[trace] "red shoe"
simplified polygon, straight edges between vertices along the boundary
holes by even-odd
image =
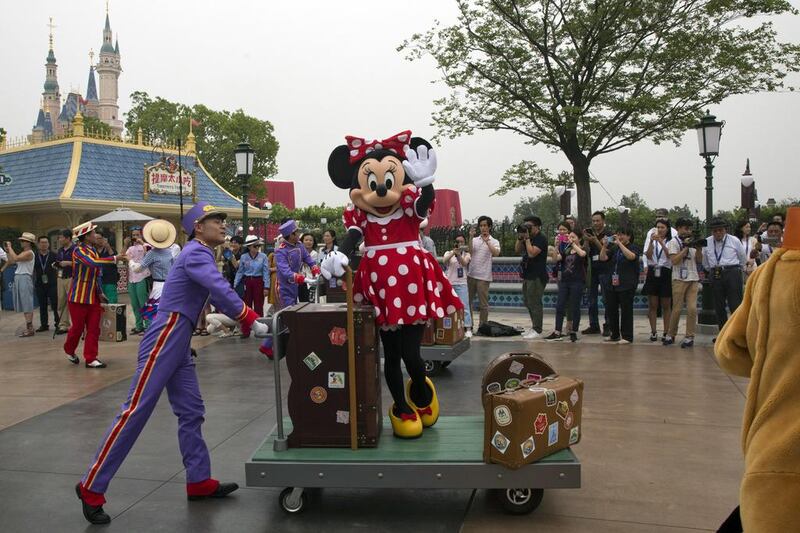
[[[274,355],[273,350],[271,347],[265,347],[262,345],[263,346],[259,346],[259,352],[260,352],[265,355],[268,359],[272,360],[274,359]]]
[[[201,500],[211,498],[223,498],[235,491],[240,487],[235,483],[222,483],[212,478],[210,478],[204,481],[195,483],[187,483],[187,496],[188,500],[193,501]]]

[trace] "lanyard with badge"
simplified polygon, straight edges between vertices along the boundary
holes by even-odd
[[[618,249],[615,255],[614,271],[611,277],[612,286],[617,287],[620,285],[620,277],[618,273],[619,263],[622,256],[622,252]]]
[[[722,246],[719,251],[717,251],[716,240],[714,240],[713,244],[716,263],[713,274],[714,279],[722,279],[722,269],[720,264],[724,251],[727,241],[728,236],[726,235],[723,241]]]
[[[692,250],[693,249],[689,248],[681,264],[679,271],[679,276],[680,280],[686,280],[688,277],[688,271],[687,262],[691,260]],[[683,243],[679,241],[680,251],[681,253],[686,246]]]
[[[661,278],[661,267],[660,262],[662,255],[663,257],[664,250],[658,241],[655,241],[653,246],[658,248],[655,250],[656,264],[653,271],[655,278]]]
[[[49,284],[49,279],[46,272],[46,260],[49,256],[49,254],[44,255],[45,259],[44,261],[41,254],[37,254],[38,261],[40,265],[42,274],[41,275],[41,284]]]

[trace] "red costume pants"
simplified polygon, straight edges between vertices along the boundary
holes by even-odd
[[[70,315],[71,323],[64,346],[64,351],[70,355],[75,355],[82,333],[86,331],[84,342],[83,353],[86,363],[90,363],[97,359],[98,349],[98,344],[100,333],[100,323],[103,311],[100,304],[81,304],[68,302],[68,307]]]
[[[262,277],[250,276],[244,278],[244,285],[245,287],[243,300],[245,304],[256,312],[259,317],[263,316],[264,298],[264,285]],[[250,334],[250,328],[242,324],[242,333],[246,335]]]

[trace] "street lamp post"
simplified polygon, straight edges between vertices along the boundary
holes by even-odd
[[[705,159],[706,183],[706,229],[710,226],[713,215],[713,160],[719,153],[719,145],[724,122],[717,121],[715,116],[706,111],[706,115],[693,127],[697,132],[698,139],[699,155]],[[702,307],[697,320],[701,326],[714,326],[716,322],[710,280],[706,279],[702,285]]]
[[[748,218],[753,218],[755,215],[755,202],[756,196],[754,179],[750,171],[749,160],[748,157],[745,171],[742,176],[741,181],[741,207],[746,210]]]
[[[242,191],[242,218],[243,238],[246,236],[243,231],[247,231],[249,227],[248,220],[248,210],[249,182],[252,175],[254,159],[254,152],[248,142],[241,142],[234,151],[238,176],[241,181]]]

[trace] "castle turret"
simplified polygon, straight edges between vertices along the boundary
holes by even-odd
[[[99,89],[98,118],[110,126],[116,135],[122,135],[123,124],[119,116],[118,97],[118,79],[122,71],[120,61],[120,56],[117,51],[119,47],[117,42],[116,50],[112,41],[113,37],[109,17],[107,12],[103,34],[103,42],[99,56],[99,60],[96,67],[96,71],[99,78]]]
[[[91,117],[99,118],[99,101],[93,63],[93,58],[94,54],[91,50],[89,54],[90,58],[90,67],[86,91],[85,106],[86,116]]]
[[[31,143],[38,143],[44,141],[45,137],[45,115],[44,111],[40,107],[38,114],[36,123],[32,130],[32,133],[29,139]]]
[[[43,101],[42,106],[46,119],[49,118],[53,126],[57,128],[56,124],[56,120],[61,110],[61,98],[59,86],[57,78],[57,64],[54,52],[53,37],[53,19],[50,17],[49,51],[46,60],[46,79],[44,83],[44,90],[42,94]],[[62,133],[59,131],[55,131],[51,130],[47,136]]]

